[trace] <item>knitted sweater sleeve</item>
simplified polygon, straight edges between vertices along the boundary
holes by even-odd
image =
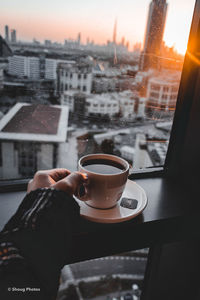
[[[71,255],[71,242],[73,233],[76,229],[79,218],[79,207],[73,197],[64,192],[49,188],[43,188],[31,192],[25,196],[17,211],[8,222],[0,234],[0,299],[55,299],[59,283],[60,271],[65,264],[69,263]]]

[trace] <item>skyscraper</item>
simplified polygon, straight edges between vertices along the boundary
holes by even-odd
[[[160,52],[161,51],[161,47],[165,25],[166,19],[167,8],[168,4],[167,5],[166,0],[152,0],[149,6],[149,10],[147,23],[145,37],[144,42],[144,46],[140,59],[140,70],[147,70],[150,68],[158,68]]]
[[[5,39],[7,43],[9,40],[9,29],[8,25],[5,25]]]
[[[13,29],[11,31],[11,41],[12,43],[16,43],[17,39],[16,38],[16,31],[17,30]]]
[[[117,30],[117,19],[116,19],[114,24],[113,37],[113,43],[116,44],[116,40]]]
[[[79,31],[77,39],[78,46],[79,45],[81,44],[81,33]]]

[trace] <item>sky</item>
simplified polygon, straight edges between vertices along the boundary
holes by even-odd
[[[99,44],[105,44],[108,40],[112,40],[114,24],[117,18],[117,42],[120,42],[124,35],[125,40],[130,42],[130,49],[131,51],[134,43],[139,42],[143,44],[146,25],[150,0],[0,0],[0,32],[4,37],[4,26],[8,25],[10,29],[17,29],[17,39],[30,41],[34,38],[42,42],[46,39],[63,43],[65,39],[71,38],[76,39],[79,32],[81,32],[81,40],[84,44],[88,38]],[[193,12],[195,0],[168,0],[168,9],[165,30],[163,39],[168,46],[174,46],[179,53],[184,54],[186,50],[187,43]]]

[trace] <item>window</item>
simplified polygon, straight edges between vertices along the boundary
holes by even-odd
[[[170,98],[171,100],[174,99],[174,101],[177,97],[177,95],[171,95]]]
[[[172,87],[172,92],[178,92],[178,87]]]
[[[104,86],[98,90],[94,88],[91,81],[90,92],[91,107],[97,107],[102,97],[107,103],[114,97],[118,97],[116,101],[125,93],[127,98],[134,93],[139,97],[137,110],[130,116],[131,120],[127,120],[121,109],[102,123],[102,117],[97,115],[97,110],[92,112],[90,116],[83,114],[78,123],[74,112],[70,116],[70,124],[65,123],[65,128],[69,125],[77,129],[76,135],[84,122],[89,133],[85,140],[79,136],[79,140],[73,139],[71,144],[76,146],[85,141],[84,147],[79,147],[77,157],[70,161],[71,170],[76,167],[78,158],[82,155],[96,151],[102,151],[100,131],[95,138],[95,144],[93,136],[94,130],[89,129],[94,125],[104,133],[116,131],[117,135],[122,128],[127,130],[129,134],[121,135],[121,146],[128,141],[138,152],[140,160],[133,159],[135,169],[165,165],[165,172],[177,174],[177,170],[182,173],[194,171],[194,163],[196,164],[195,171],[199,165],[200,144],[198,140],[200,124],[199,117],[199,82],[198,75],[199,69],[197,65],[199,50],[199,20],[194,19],[192,34],[193,43],[189,43],[189,47],[185,60],[177,105],[178,109],[174,115],[176,95],[171,95],[169,99],[174,100],[167,104],[147,96],[150,89],[159,92],[164,81],[170,82],[172,75],[177,81],[180,76],[183,63],[183,56],[174,51],[171,55],[170,44],[164,48],[162,60],[154,56],[150,57],[147,50],[140,54],[134,63],[139,70],[134,78],[130,75],[130,91],[125,83],[117,87],[118,80],[121,73],[120,62],[115,60],[121,58],[114,56],[112,63],[110,58],[104,60],[105,64],[104,75],[100,72],[100,76],[107,76],[106,81],[110,81],[110,76],[117,83],[113,94]],[[36,81],[29,91],[32,96],[24,98],[33,101],[37,101],[37,107],[31,104],[28,110],[25,106],[16,107],[10,99],[2,97],[1,106],[1,111],[6,114],[7,104],[9,105],[9,111],[14,107],[16,117],[11,119],[1,130],[2,148],[2,166],[6,169],[4,162],[8,151],[13,158],[17,153],[21,153],[17,160],[20,164],[21,172],[16,168],[10,168],[16,173],[9,173],[1,179],[9,179],[14,174],[16,178],[31,177],[37,168],[45,165],[38,165],[38,161],[44,161],[48,157],[53,163],[47,167],[56,167],[57,156],[54,152],[55,145],[40,141],[34,145],[29,143],[23,144],[23,129],[29,130],[29,134],[33,134],[35,120],[30,118],[31,126],[27,123],[23,123],[18,129],[21,133],[21,138],[15,148],[13,144],[17,142],[4,143],[5,134],[9,137],[17,118],[24,122],[23,116],[40,116],[43,110],[50,116],[50,121],[43,118],[42,123],[36,118],[41,134],[54,134],[54,129],[51,123],[57,128],[59,123],[59,117],[61,112],[58,107],[51,108],[52,104],[57,103],[60,99],[54,84],[50,90],[41,79],[39,90]],[[96,51],[96,44],[88,42],[85,46],[87,52]],[[119,142],[114,145],[113,153],[121,156]],[[159,138],[165,143],[165,147],[156,147],[155,141]],[[144,164],[143,153],[151,159],[151,165]],[[188,1],[187,14],[192,11],[194,2]],[[181,9],[176,11],[176,21],[182,14]],[[100,68],[95,68],[97,79]],[[178,87],[172,88],[172,92],[178,92]],[[148,85],[150,80],[158,83]],[[146,37],[146,48],[150,46]],[[98,63],[103,62],[100,54]],[[174,119],[172,134],[171,129],[173,117]],[[166,147],[170,138],[170,148]],[[153,74],[148,70],[156,70]],[[61,91],[65,87],[61,83]],[[89,63],[88,70],[92,73]],[[45,126],[50,131],[46,133]],[[140,136],[142,132],[144,143]],[[57,143],[55,148],[60,150]],[[16,102],[18,92],[16,88]],[[52,94],[47,93],[52,89]],[[55,100],[52,95],[57,95]],[[173,26],[173,32],[177,28]],[[72,43],[68,50],[72,49]],[[158,69],[162,71],[158,75]],[[23,84],[27,84],[24,78]],[[58,88],[60,83],[56,81]],[[85,103],[85,97],[81,103]],[[132,66],[132,58],[131,63],[128,67]],[[45,85],[42,90],[42,83]],[[196,140],[196,147],[193,146]],[[173,1],[168,1],[170,5]],[[113,104],[116,108],[118,104]],[[170,109],[166,106],[170,104]],[[166,152],[168,153],[165,161]],[[33,152],[30,157],[30,151]],[[109,258],[113,260],[118,258]]]
[[[167,94],[163,94],[162,97],[163,100],[165,100],[169,97],[168,96]]]
[[[160,91],[160,86],[158,85],[152,84],[151,87],[151,89],[156,91]]]
[[[141,158],[144,152],[140,152],[140,132],[144,134],[147,144],[152,136],[157,140],[162,138],[167,144],[170,137],[183,63],[194,5],[194,0],[187,0],[187,10],[177,1],[170,0],[153,11],[154,16],[159,11],[155,19],[142,13],[139,24],[134,23],[137,18],[130,17],[127,11],[128,0],[125,1],[118,13],[122,17],[127,43],[117,40],[118,33],[114,31],[113,40],[107,43],[108,37],[104,35],[104,42],[100,41],[96,35],[91,30],[91,39],[81,43],[77,49],[76,36],[68,37],[67,42],[63,44],[64,37],[56,37],[50,32],[46,32],[46,36],[52,34],[52,42],[53,48],[44,47],[42,40],[38,43],[28,44],[16,43],[13,56],[8,56],[8,64],[9,76],[5,73],[5,78],[9,85],[0,92],[0,109],[3,117],[0,121],[0,136],[2,159],[2,168],[7,169],[6,160],[7,148],[14,157],[12,134],[16,128],[16,123],[18,123],[19,142],[24,139],[24,134],[41,136],[40,133],[46,135],[44,139],[52,142],[50,134],[55,135],[61,121],[60,117],[64,110],[67,115],[67,110],[53,106],[62,103],[63,95],[67,90],[73,93],[73,98],[77,98],[77,91],[74,87],[78,86],[76,81],[83,73],[83,78],[87,80],[87,85],[82,86],[83,95],[79,95],[82,113],[78,119],[76,111],[70,111],[70,117],[66,115],[65,132],[67,137],[67,127],[75,128],[77,139],[69,136],[68,143],[77,147],[83,125],[91,135],[90,146],[78,151],[71,151],[77,153],[71,159],[67,159],[63,167],[68,167],[68,161],[72,170],[77,169],[77,161],[82,155],[94,152],[102,152],[101,141],[101,134],[107,133],[114,143],[113,154],[122,155],[121,148],[127,144],[127,138],[121,138],[121,144],[115,143],[113,132],[117,135],[123,128],[127,129],[129,140],[133,141],[130,145],[136,150],[133,162],[135,170],[157,166],[153,160],[151,166],[145,164]],[[108,32],[110,32],[110,18],[106,19],[108,8],[99,10],[99,4],[95,3],[96,10],[90,15],[95,15],[96,11],[100,11],[99,17],[103,20]],[[98,105],[103,101],[108,108],[110,117],[102,119],[98,112]],[[40,155],[41,160],[45,160],[44,152],[51,153],[53,145],[45,145],[41,146]],[[131,99],[137,99],[137,103],[134,107],[134,111],[126,112],[125,105]],[[44,17],[42,27],[48,29],[48,22],[44,8],[41,4],[37,4]],[[133,11],[136,16],[141,12],[141,2],[132,2]],[[28,4],[22,7],[18,6],[17,11],[22,15],[31,13]],[[130,30],[131,26],[138,30],[138,41],[134,40]],[[91,104],[90,110],[91,116],[84,112],[88,98]],[[60,25],[59,16],[56,10],[50,12]],[[178,26],[173,26],[177,22],[185,26],[180,35]],[[14,177],[19,178],[24,177],[17,171],[13,171]],[[94,138],[92,126],[100,130]],[[129,18],[130,26],[126,27],[125,15]],[[9,11],[11,21],[15,5]],[[19,34],[19,41],[23,39],[23,29]],[[146,153],[150,160],[150,150],[147,146]],[[36,52],[43,56],[42,60],[38,60]],[[40,77],[32,79],[32,71]],[[0,179],[9,179],[5,176],[0,172]],[[44,71],[45,79],[40,76],[40,70]],[[10,141],[9,145],[3,142],[5,137]],[[145,31],[145,24],[149,24],[149,31]],[[29,121],[25,122],[24,116],[30,116]],[[151,0],[145,8],[148,12]],[[68,12],[76,18],[73,10]],[[29,39],[32,40],[32,34],[29,30]],[[92,16],[87,16],[88,22],[94,22],[89,18]],[[79,9],[83,9],[82,4],[79,3]],[[158,31],[152,29],[161,26]],[[53,1],[54,5],[58,8],[57,3]],[[187,20],[182,18],[187,14]],[[112,50],[114,43],[116,51]],[[35,170],[35,165],[32,171],[32,176]],[[51,59],[52,65],[47,64]],[[106,32],[102,27],[102,34]],[[10,170],[15,170],[14,165]],[[156,21],[162,16],[162,20]],[[6,24],[0,24],[2,28]],[[127,99],[122,103],[121,99]],[[48,113],[48,121],[45,114]],[[19,102],[28,104],[22,105]],[[44,121],[40,116],[44,116]],[[16,122],[20,118],[21,122]],[[66,143],[66,139],[61,142]]]
[[[37,163],[39,151],[37,151],[41,149],[38,144],[39,143],[27,142],[22,142],[15,143],[15,151],[17,152],[18,158],[18,163],[19,161],[18,167],[18,171],[22,176],[27,177],[31,175],[33,169],[34,169],[36,173],[37,167]]]
[[[157,98],[158,100],[159,96],[159,93],[151,92],[150,95],[150,97],[155,98]]]
[[[168,92],[169,90],[169,88],[167,87],[163,87],[163,92]]]

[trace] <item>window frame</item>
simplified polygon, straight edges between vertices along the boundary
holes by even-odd
[[[195,126],[196,130],[200,130],[200,123],[198,120],[198,116],[193,112],[197,111],[200,104],[200,61],[197,56],[200,51],[200,44],[198,41],[200,37],[200,0],[196,0],[188,42],[187,50],[185,55],[182,73],[179,88],[171,133],[170,137],[169,144],[164,166],[165,175],[176,178],[178,176],[188,177],[194,170],[198,170],[197,166],[200,166],[200,158],[196,151],[194,156],[194,149],[200,149],[200,140],[189,129]],[[187,146],[188,140],[188,134],[192,135],[193,139],[190,139],[190,150]],[[192,153],[192,162],[190,166],[187,164],[188,158]],[[196,173],[192,175],[196,175]]]
[[[152,167],[136,171],[135,171],[128,176],[131,179],[161,177],[169,176],[174,177],[182,173],[184,166],[183,164],[185,156],[186,158],[189,152],[185,149],[186,137],[188,133],[188,129],[190,125],[195,123],[196,119],[193,119],[191,112],[200,102],[200,97],[197,99],[198,94],[200,94],[200,68],[192,57],[196,57],[196,53],[200,50],[200,42],[198,45],[198,36],[200,36],[200,0],[196,0],[194,8],[193,17],[189,36],[188,45],[184,60],[181,78],[178,93],[172,128],[166,157],[164,166],[160,167]],[[0,180],[0,192],[9,192],[25,190],[30,179],[31,178],[25,178],[19,179]],[[200,150],[200,141],[194,139],[192,144],[189,145],[194,149],[197,142]],[[198,156],[194,164],[197,162],[200,163],[200,157]],[[69,77],[73,76],[72,72]],[[199,127],[200,130],[200,123],[198,123]]]

